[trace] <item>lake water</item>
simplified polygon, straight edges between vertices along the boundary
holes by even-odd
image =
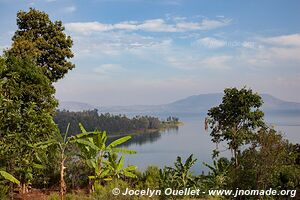
[[[139,170],[143,170],[150,165],[155,165],[161,167],[168,166],[172,166],[178,155],[181,156],[184,160],[192,153],[197,160],[197,163],[192,170],[196,173],[206,172],[209,170],[202,164],[203,162],[212,163],[211,154],[216,145],[212,143],[208,132],[204,130],[204,116],[197,116],[179,116],[180,120],[185,124],[176,129],[173,129],[155,133],[149,133],[133,136],[132,140],[124,146],[129,149],[136,150],[138,154],[132,155],[125,155],[125,160],[127,164],[132,164],[138,166]],[[273,125],[276,129],[281,131],[288,140],[293,143],[300,143],[300,128],[299,124],[300,120],[300,116],[272,116],[265,119],[268,123]],[[224,145],[220,145],[218,150],[223,151],[221,156],[227,156],[231,155]]]

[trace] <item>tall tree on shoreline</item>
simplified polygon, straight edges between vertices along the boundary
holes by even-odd
[[[235,161],[235,165],[238,166],[238,155],[239,149],[242,145],[250,142],[253,137],[256,128],[263,127],[264,123],[263,119],[264,113],[259,109],[263,102],[261,98],[257,93],[253,93],[251,89],[246,89],[245,87],[240,90],[236,88],[228,88],[224,90],[224,94],[221,105],[211,108],[208,112],[208,117],[207,122],[210,126],[211,130],[212,141],[216,143],[226,141],[229,149],[233,151],[233,157]]]
[[[26,193],[27,186],[33,178],[34,174],[34,167],[39,166],[35,163],[37,156],[32,144],[50,139],[58,130],[52,119],[58,103],[54,96],[55,90],[52,83],[64,77],[65,74],[75,66],[68,60],[74,56],[71,50],[72,44],[71,38],[64,33],[64,28],[60,21],[51,22],[47,13],[31,8],[28,12],[20,11],[17,14],[17,29],[12,39],[12,47],[6,50],[0,60],[0,136],[2,144],[0,148],[1,155],[0,162],[6,169],[20,180],[21,186],[21,193]]]

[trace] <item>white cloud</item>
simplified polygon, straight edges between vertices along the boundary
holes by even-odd
[[[207,68],[212,68],[219,69],[230,68],[229,63],[232,59],[232,56],[225,55],[222,55],[218,56],[214,56],[206,58],[203,60],[201,62],[202,65]]]
[[[75,58],[80,58],[84,57],[89,58],[100,58],[101,56],[105,59],[109,56],[119,56],[126,55],[130,53],[138,54],[140,50],[141,51],[146,51],[146,49],[151,49],[155,47],[161,48],[171,44],[172,40],[168,38],[154,38],[152,37],[139,35],[134,33],[120,32],[100,32],[100,33],[89,35],[88,37],[84,35],[76,35],[72,37],[74,41],[74,46]]]
[[[291,67],[295,67],[299,66],[300,62],[300,34],[292,34],[288,35],[284,35],[273,37],[263,37],[257,38],[256,47],[258,48],[246,49],[241,52],[239,56],[238,62],[243,62],[245,65],[256,68],[263,68],[267,67],[278,68]]]
[[[94,72],[101,75],[107,75],[119,73],[125,70],[121,65],[117,64],[104,64],[94,69]]]
[[[187,70],[204,69],[227,69],[231,66],[229,64],[232,59],[232,56],[224,55],[217,55],[205,57],[186,56],[182,56],[174,55],[175,56],[170,56],[167,58],[167,62],[172,66],[176,68]]]
[[[273,45],[284,46],[300,46],[300,34],[291,34],[289,35],[285,35],[273,37],[262,38],[258,39],[264,43]]]
[[[71,6],[65,7],[64,10],[65,12],[70,13],[75,12],[77,8],[73,5]]]
[[[96,22],[83,22],[69,23],[65,24],[65,26],[68,31],[80,33],[98,32],[107,31],[112,30],[112,26],[107,24],[103,24],[95,21]]]
[[[209,37],[205,37],[205,38],[198,39],[196,43],[200,45],[202,45],[209,48],[220,48],[225,46],[226,44],[226,42],[222,40],[217,39]]]
[[[168,24],[162,19],[153,19],[151,20],[147,20],[137,25],[137,29],[146,31],[155,32],[176,32],[178,31],[174,25]]]
[[[167,21],[163,19],[154,19],[146,20],[141,22],[133,21],[127,21],[121,22],[114,24],[108,24],[95,21],[96,22],[77,22],[69,23],[65,24],[67,30],[72,32],[81,33],[88,34],[86,33],[101,32],[115,30],[123,30],[130,31],[139,30],[151,32],[182,32],[202,30],[207,30],[214,29],[229,25],[232,21],[228,19],[216,19],[214,20],[204,19],[198,22],[190,22],[185,20],[182,16],[180,21],[176,20],[171,21]]]
[[[214,20],[204,19],[199,25],[198,23],[198,28],[201,30],[208,30],[217,28],[229,25],[231,22],[231,20],[229,19],[222,19]]]

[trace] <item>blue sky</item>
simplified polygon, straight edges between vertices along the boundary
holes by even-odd
[[[42,10],[49,14],[52,20],[61,20],[66,28],[66,33],[71,36],[74,42],[73,50],[75,55],[72,61],[76,64],[76,68],[67,74],[64,79],[55,84],[58,99],[66,101],[80,101],[102,106],[113,105],[156,104],[168,103],[195,94],[218,92],[222,92],[225,87],[241,87],[245,85],[260,93],[268,93],[285,100],[296,101],[300,102],[300,49],[300,1],[255,0],[251,1],[199,0],[94,0],[87,1],[62,0],[0,0],[0,49],[9,47],[12,35],[16,29],[16,14],[18,10],[27,10],[32,7]]]

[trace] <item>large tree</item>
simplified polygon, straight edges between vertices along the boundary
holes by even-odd
[[[71,50],[72,44],[71,38],[64,33],[64,28],[61,21],[52,22],[47,14],[38,10],[30,8],[29,12],[19,11],[17,14],[17,24],[18,28],[12,39],[13,40],[12,47],[6,51],[6,56],[21,57],[31,57],[37,65],[43,69],[43,73],[49,78],[52,83],[64,77],[65,74],[75,66],[68,59],[73,57],[73,54]]]
[[[37,159],[37,154],[31,145],[38,141],[42,141],[50,137],[57,129],[53,121],[52,116],[58,103],[54,97],[55,90],[51,84],[50,80],[43,74],[41,68],[32,63],[31,60],[17,58],[8,60],[0,58],[0,135],[1,141],[0,152],[1,154],[0,163],[17,177],[20,181],[22,185],[22,192],[26,192],[26,186],[33,177],[33,171],[37,164],[34,164]]]
[[[4,57],[0,57],[0,133],[1,142],[0,151],[1,155],[0,160],[0,167],[3,166],[20,180],[22,186],[22,192],[25,192],[26,186],[34,176],[34,167],[42,167],[34,162],[41,161],[38,156],[38,151],[31,145],[40,141],[44,141],[52,137],[58,129],[53,121],[53,115],[58,104],[54,96],[55,90],[52,83],[63,77],[74,66],[68,59],[73,57],[71,49],[72,45],[72,41],[70,37],[65,35],[63,24],[59,21],[52,22],[46,13],[31,8],[28,12],[19,11],[17,15],[17,22],[18,28],[13,37],[12,47],[5,51]]]
[[[235,161],[236,167],[238,164],[238,152],[241,145],[249,143],[253,137],[256,128],[264,126],[264,122],[263,119],[264,113],[259,109],[263,102],[261,97],[257,94],[252,92],[252,90],[245,88],[240,89],[234,88],[228,88],[224,90],[224,94],[221,105],[211,108],[208,112],[208,119],[207,121],[210,126],[211,130],[212,142],[219,143],[225,140],[228,144],[228,148],[232,150]]]

